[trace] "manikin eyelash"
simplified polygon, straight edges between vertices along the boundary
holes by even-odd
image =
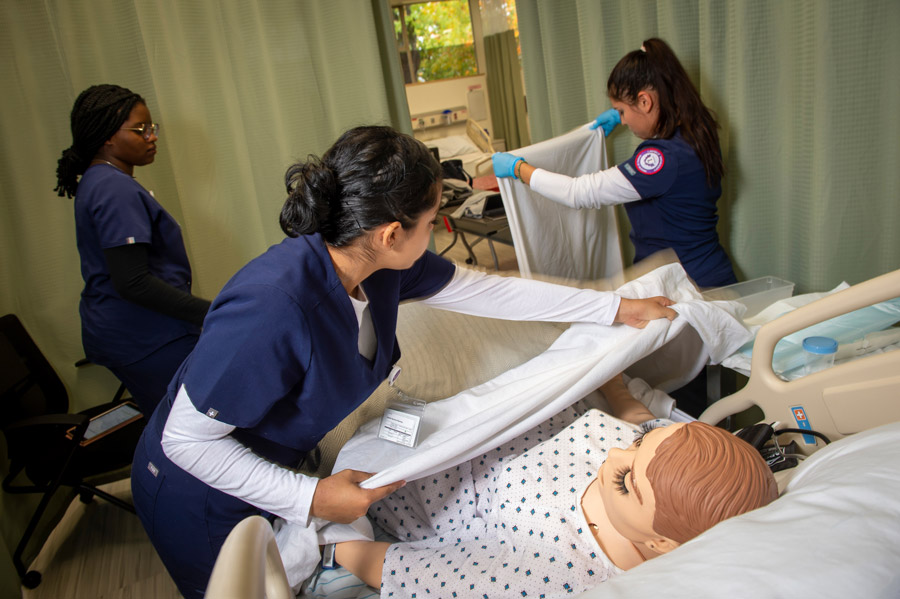
[[[644,422],[640,426],[640,430],[635,432],[635,435],[633,443],[639,447],[644,436],[652,430],[666,426],[668,425],[657,420]]]
[[[613,478],[613,482],[616,489],[619,493],[626,496],[629,492],[625,484],[625,478],[631,470],[627,468],[622,468],[616,471]]]

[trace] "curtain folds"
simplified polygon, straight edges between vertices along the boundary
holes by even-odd
[[[484,37],[485,57],[487,63],[486,80],[490,102],[491,118],[494,130],[493,137],[504,139],[508,150],[530,145],[524,92],[514,30],[508,30]]]
[[[383,0],[331,0],[325,2],[206,0],[94,0],[87,2],[13,0],[0,4],[0,47],[4,56],[0,70],[5,86],[0,115],[0,202],[0,310],[18,313],[69,387],[75,408],[96,399],[95,390],[111,397],[117,383],[100,367],[75,369],[72,364],[82,356],[78,302],[82,284],[75,242],[72,202],[54,194],[56,161],[70,143],[69,114],[76,95],[94,83],[117,83],[143,95],[155,121],[163,124],[155,163],[135,170],[135,175],[181,224],[194,272],[194,293],[211,299],[236,270],[283,237],[277,220],[285,195],[283,178],[286,167],[309,154],[321,154],[345,129],[361,124],[388,124],[410,133],[409,114],[394,45],[389,8]]]
[[[88,2],[11,0],[0,3],[0,75],[4,83],[0,126],[0,314],[16,312],[67,385],[74,411],[111,399],[119,383],[101,366],[73,367],[82,354],[78,306],[82,283],[76,247],[72,201],[54,194],[56,165],[61,152],[71,144],[69,116],[75,97],[85,88],[97,83],[117,83],[143,95],[155,121],[163,124],[155,163],[135,170],[136,177],[181,224],[194,275],[194,293],[211,299],[240,266],[283,238],[277,220],[285,195],[283,176],[288,165],[311,154],[321,155],[345,129],[361,124],[387,124],[411,133],[411,124],[393,38],[389,9],[383,0],[356,0],[243,2],[236,0],[92,0]],[[5,540],[1,554],[17,539],[31,504],[9,500],[4,493],[0,497],[0,534]],[[18,595],[18,582],[8,558],[0,558],[0,596]]]
[[[893,231],[900,222],[900,112],[900,79],[893,74],[900,56],[900,4],[892,0],[862,0],[853,4],[834,0],[729,0],[633,1],[625,0],[516,0],[532,137],[538,141],[563,133],[607,110],[606,78],[618,59],[653,35],[665,39],[675,50],[708,106],[717,113],[727,170],[720,202],[720,237],[742,280],[773,274],[797,283],[797,293],[829,289],[844,280],[854,284],[900,267],[900,236]],[[607,139],[612,164],[626,160],[640,141],[622,126]]]

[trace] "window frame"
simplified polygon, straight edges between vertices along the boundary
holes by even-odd
[[[409,83],[404,80],[404,85],[424,85],[474,77],[485,76],[485,60],[483,50],[483,40],[478,0],[466,0],[472,31],[473,48],[475,56],[476,73],[449,77],[422,82],[414,80]],[[405,15],[401,9],[402,27],[401,25],[402,47],[395,36],[398,58],[401,62],[401,70],[409,68],[410,78],[414,79],[416,71],[413,67],[408,35],[405,25]],[[408,5],[421,4],[432,2],[445,2],[453,0],[387,0],[393,17],[393,9],[402,8]]]

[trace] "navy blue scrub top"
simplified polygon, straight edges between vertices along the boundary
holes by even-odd
[[[197,410],[238,428],[231,435],[262,456],[286,466],[296,466],[302,456],[375,390],[401,355],[395,332],[400,300],[428,297],[441,289],[452,277],[456,266],[428,251],[408,270],[378,270],[361,284],[368,298],[378,346],[372,362],[358,352],[358,321],[347,293],[337,275],[320,234],[286,239],[246,265],[229,281],[211,305],[198,344],[176,374],[160,412],[166,412],[182,383]]]
[[[191,287],[191,271],[179,225],[153,197],[149,192],[130,176],[111,165],[99,164],[88,168],[79,183],[74,203],[77,245],[80,254],[82,275],[85,283],[80,304],[83,343],[86,355],[93,362],[113,367],[127,365],[139,360],[168,343],[189,334],[199,334],[200,328],[190,323],[158,313],[123,299],[113,287],[103,250],[138,243],[147,244],[149,269],[152,275],[189,294]]]
[[[618,167],[640,195],[642,200],[626,203],[625,207],[632,226],[630,237],[635,247],[635,263],[660,250],[670,248],[674,250],[689,276],[701,287],[721,286],[736,282],[731,263],[720,243],[716,229],[718,219],[716,203],[721,194],[721,186],[718,182],[713,186],[708,185],[703,165],[693,148],[677,133],[670,139],[652,139],[641,143],[632,157]]]

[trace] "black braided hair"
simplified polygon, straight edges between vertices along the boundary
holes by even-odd
[[[86,171],[97,152],[107,140],[111,138],[128,118],[133,107],[138,103],[147,104],[141,96],[125,88],[111,84],[103,84],[90,87],[79,94],[74,104],[71,114],[72,145],[63,152],[57,166],[57,186],[54,190],[61,197],[66,196],[70,198],[75,195],[78,183],[78,177]]]

